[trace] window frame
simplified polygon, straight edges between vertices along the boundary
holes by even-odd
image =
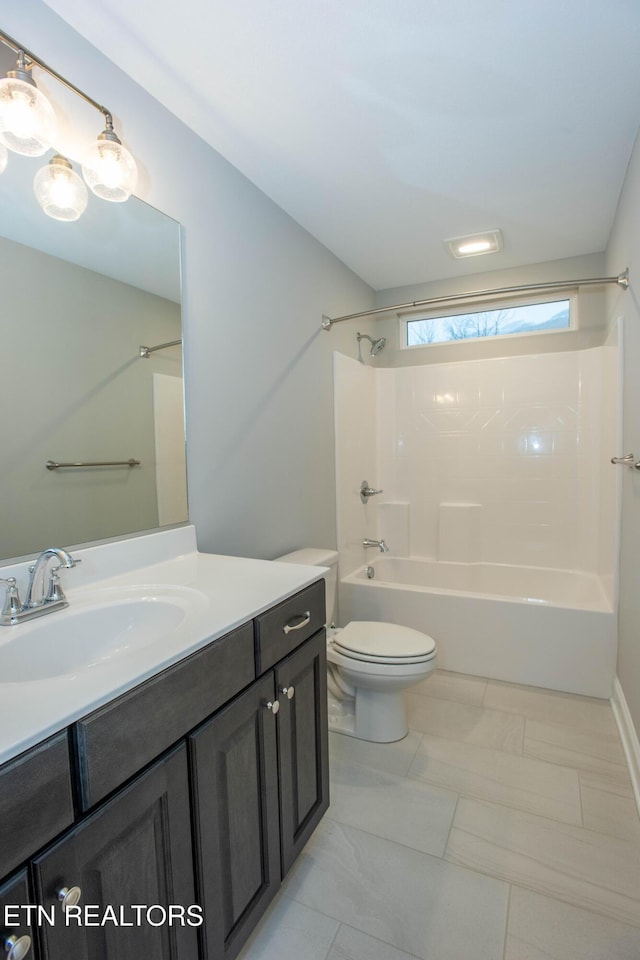
[[[547,294],[498,297],[475,299],[470,296],[469,301],[461,301],[457,304],[441,308],[435,307],[424,310],[413,308],[398,313],[399,329],[399,349],[413,351],[417,349],[449,347],[453,345],[517,339],[528,337],[553,336],[575,332],[579,329],[578,318],[578,288],[568,288],[567,292],[559,296],[558,290]],[[447,318],[467,314],[487,312],[494,310],[514,308],[569,300],[569,326],[560,328],[535,330],[484,336],[453,339],[429,343],[408,344],[408,323],[412,321]]]

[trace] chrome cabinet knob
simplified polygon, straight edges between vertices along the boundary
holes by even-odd
[[[59,890],[57,895],[63,910],[65,910],[78,904],[81,898],[82,892],[80,886],[74,886],[70,887],[64,887]]]
[[[278,700],[276,699],[265,704],[266,708],[272,712],[275,716],[279,712],[280,704]]]
[[[281,693],[286,696],[289,701],[293,698],[295,691],[294,685],[290,685],[292,686],[286,687],[286,686],[281,689]]]
[[[31,939],[28,935],[24,935],[18,938],[11,936],[4,941],[4,947],[7,954],[7,960],[22,960],[27,954],[31,947]]]

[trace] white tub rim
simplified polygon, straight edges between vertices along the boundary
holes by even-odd
[[[530,607],[558,608],[610,614],[616,612],[613,606],[608,600],[601,578],[595,572],[542,566],[491,563],[482,561],[477,561],[466,563],[458,561],[442,561],[427,557],[392,555],[372,558],[366,563],[340,578],[341,582],[352,584],[360,584],[380,589],[401,590],[451,596],[460,596],[500,603],[515,603]],[[552,600],[541,598],[530,598],[508,593],[499,594],[476,591],[469,589],[432,586],[372,578],[367,578],[366,571],[369,566],[376,570],[377,565],[394,560],[419,564],[435,564],[442,568],[460,567],[469,568],[490,567],[494,569],[519,569],[551,575],[580,577],[596,582],[599,588],[600,602],[586,605],[575,602]]]

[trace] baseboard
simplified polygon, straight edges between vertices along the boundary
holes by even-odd
[[[615,718],[622,742],[631,778],[636,803],[640,816],[640,741],[631,717],[621,684],[616,676],[613,683],[613,691],[611,702]]]

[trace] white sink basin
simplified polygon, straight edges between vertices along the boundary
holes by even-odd
[[[160,592],[127,590],[86,599],[75,607],[72,602],[64,611],[57,611],[36,620],[0,629],[0,683],[21,683],[82,674],[136,653],[149,645],[161,642],[185,623],[188,617],[202,607],[203,596],[194,591],[164,590]]]

